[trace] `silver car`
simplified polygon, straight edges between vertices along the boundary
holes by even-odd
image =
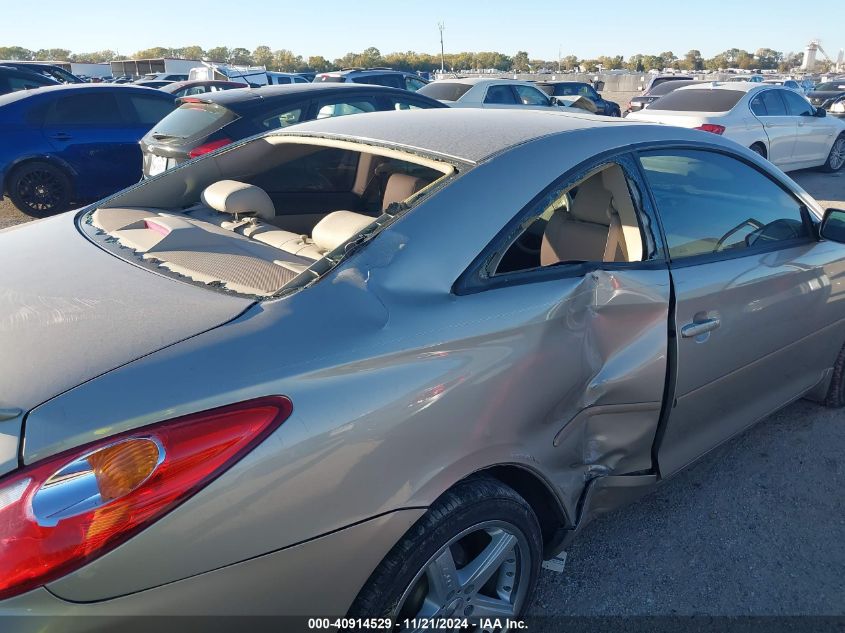
[[[845,402],[845,246],[845,211],[826,211],[772,164],[733,142],[705,132],[563,113],[448,109],[371,114],[318,121],[240,141],[83,209],[0,233],[0,548],[0,616],[41,615],[48,619],[5,619],[4,630],[116,630],[121,618],[141,614],[379,616],[397,630],[424,628],[435,617],[468,623],[524,613],[542,562],[562,551],[593,518],[632,500],[776,409],[803,396],[837,408]],[[55,620],[59,614],[103,617]]]

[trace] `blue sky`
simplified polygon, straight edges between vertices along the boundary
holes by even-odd
[[[17,45],[29,48],[66,48],[77,52],[111,49],[123,54],[158,45],[177,47],[194,44],[208,48],[219,45],[252,49],[259,45],[290,49],[303,56],[322,55],[330,59],[374,45],[383,53],[409,50],[439,52],[438,20],[445,22],[445,45],[448,52],[495,50],[508,54],[525,49],[532,58],[557,59],[559,44],[563,55],[574,54],[584,59],[604,54],[658,53],[669,50],[680,56],[693,47],[708,57],[733,46],[752,51],[767,46],[784,52],[801,50],[810,39],[819,38],[832,57],[845,45],[845,0],[802,3],[791,0],[712,0],[705,2],[642,0],[617,1],[539,0],[361,0],[293,2],[274,0],[140,0],[136,1],[70,0],[0,0],[0,45]]]

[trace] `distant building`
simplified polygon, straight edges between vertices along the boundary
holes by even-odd
[[[159,58],[157,59],[147,59],[112,61],[110,64],[111,68],[111,73],[114,77],[125,76],[139,77],[153,73],[166,73],[183,74],[187,76],[192,68],[198,67],[203,65],[202,60],[192,60],[169,58]]]

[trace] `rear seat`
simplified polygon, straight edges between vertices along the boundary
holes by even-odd
[[[253,185],[231,180],[221,180],[207,187],[201,197],[204,206],[187,212],[192,218],[207,221],[300,257],[312,260],[319,259],[345,242],[374,221],[373,217],[350,211],[342,210],[331,212],[315,225],[311,237],[283,230],[261,219],[276,219],[275,208],[268,194],[262,189]],[[394,173],[388,178],[382,203],[382,210],[386,210],[391,204],[401,202],[426,186],[429,181],[402,173]],[[221,220],[220,214],[233,216],[232,220]]]

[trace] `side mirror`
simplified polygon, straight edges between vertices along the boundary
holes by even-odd
[[[822,118],[826,117],[826,113],[827,114],[825,109],[820,107],[817,107],[814,113],[814,117]]]
[[[825,212],[819,230],[819,234],[821,238],[835,242],[841,243],[845,243],[845,210],[829,208]]]
[[[603,91],[605,86],[605,82],[602,80],[597,80],[593,82],[593,86],[596,91],[599,92]]]

